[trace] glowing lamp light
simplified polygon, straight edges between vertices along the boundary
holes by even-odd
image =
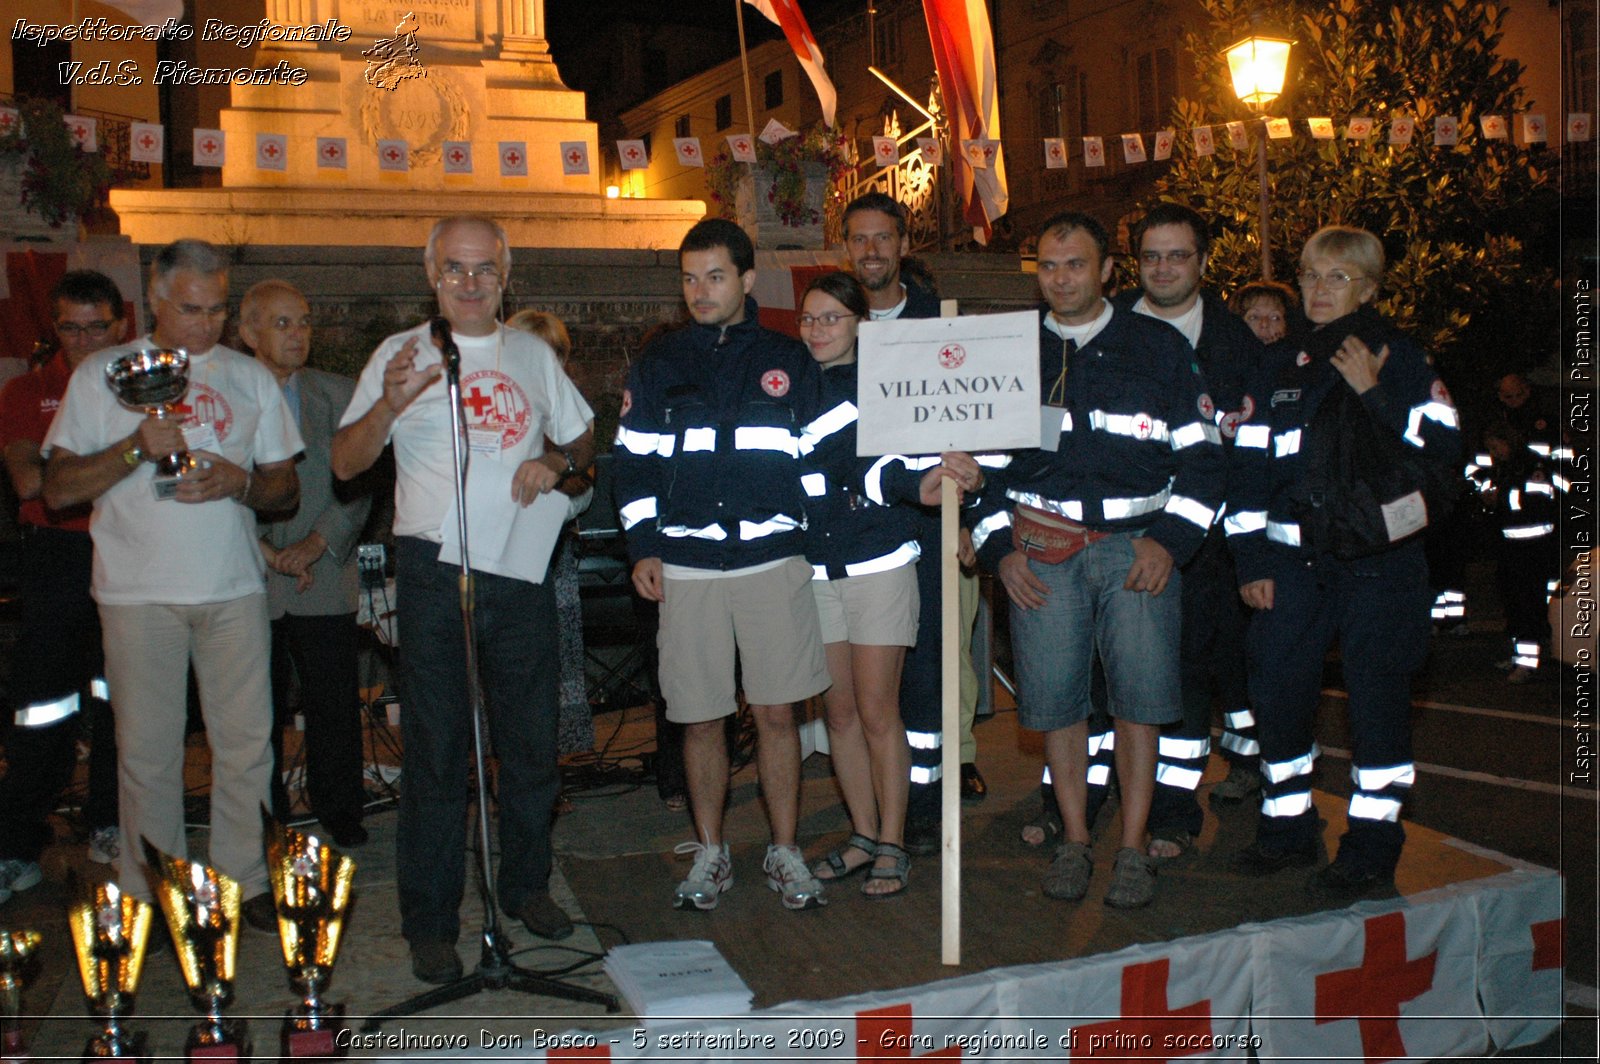
[[[618,199],[621,195],[621,190],[619,186],[615,184],[608,184],[605,189],[605,194],[608,199]]]
[[[1253,108],[1259,109],[1278,97],[1283,89],[1292,41],[1280,38],[1253,35],[1243,39],[1224,50],[1236,95],[1243,102]]]

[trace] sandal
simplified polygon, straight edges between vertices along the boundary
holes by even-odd
[[[823,860],[816,862],[811,869],[811,874],[820,881],[827,882],[843,880],[865,871],[872,865],[879,843],[858,833],[852,833],[844,845],[828,853]],[[845,855],[851,848],[868,855],[865,861],[852,865],[845,860]]]
[[[1063,833],[1064,829],[1059,810],[1052,799],[1042,807],[1038,815],[1023,826],[1021,842],[1031,848],[1038,848],[1055,843]],[[1027,836],[1029,829],[1035,829],[1041,832],[1043,837],[1037,842],[1030,841]]]
[[[688,795],[681,793],[664,796],[662,800],[669,811],[680,812],[686,809],[688,805]]]
[[[900,846],[882,841],[876,848],[871,869],[861,891],[864,896],[871,900],[881,900],[898,896],[906,890],[909,876],[910,861],[908,852]],[[876,881],[895,881],[899,885],[892,890],[880,891],[867,891],[867,886]],[[894,864],[890,867],[881,867],[876,864],[877,858],[892,857]]]
[[[1159,842],[1165,842],[1177,847],[1177,853],[1168,855],[1158,855],[1151,853],[1148,845],[1145,851],[1150,860],[1159,861],[1174,861],[1186,855],[1195,841],[1194,835],[1183,828],[1164,828],[1151,831],[1150,847]]]

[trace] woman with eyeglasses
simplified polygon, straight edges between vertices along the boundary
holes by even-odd
[[[1399,813],[1415,777],[1409,721],[1411,680],[1427,652],[1431,599],[1421,532],[1437,520],[1459,463],[1459,421],[1453,403],[1421,350],[1374,309],[1385,266],[1381,242],[1366,230],[1330,225],[1313,235],[1304,248],[1298,282],[1311,331],[1301,343],[1272,347],[1251,392],[1258,415],[1237,433],[1225,526],[1235,553],[1242,598],[1255,610],[1249,635],[1252,692],[1261,748],[1264,802],[1255,842],[1234,857],[1234,870],[1258,877],[1317,862],[1320,828],[1312,801],[1313,731],[1327,649],[1338,641],[1347,690],[1353,783],[1346,830],[1333,861],[1312,876],[1307,888],[1321,899],[1343,903],[1391,890],[1404,839]]]
[[[857,333],[869,313],[866,292],[851,274],[839,272],[816,277],[805,290],[798,319],[800,338],[823,369],[824,413],[808,427],[802,442],[813,468],[803,481],[807,494],[807,554],[816,571],[813,583],[832,686],[823,694],[831,760],[852,824],[849,839],[813,867],[813,875],[827,883],[867,872],[861,893],[875,900],[904,892],[911,866],[903,843],[911,754],[897,704],[905,649],[916,643],[919,599],[915,566],[918,558],[917,516],[909,504],[937,501],[939,475],[951,475],[967,491],[979,485],[978,466],[966,455],[947,455],[944,459],[856,458]]]

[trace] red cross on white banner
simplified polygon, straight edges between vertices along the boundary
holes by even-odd
[[[198,166],[219,167],[224,165],[226,138],[220,130],[195,129],[194,133],[193,146],[194,163]]]
[[[459,163],[463,161],[466,157],[464,152],[458,149],[452,149],[448,156],[452,162]]]
[[[559,143],[563,175],[588,175],[590,171],[588,143],[584,141],[568,141]],[[527,162],[525,156],[521,164],[520,173],[525,176],[527,172]]]
[[[1530,931],[1534,946],[1533,958],[1530,968],[1535,971],[1564,968],[1564,918],[1557,918],[1550,920],[1535,922],[1530,925]]]
[[[18,112],[12,108],[0,108],[0,134],[9,133],[16,125],[18,121]]]
[[[1163,958],[1142,964],[1131,964],[1123,969],[1121,979],[1120,1018],[1077,1027],[1072,1057],[1105,1055],[1108,1046],[1114,1051],[1117,1045],[1146,1046],[1163,1046],[1163,1056],[1188,1056],[1208,1052],[1205,1036],[1211,1033],[1211,1003],[1207,998],[1176,1009],[1168,1008],[1168,992],[1171,958]],[[1117,1042],[1108,1042],[1107,1038],[1117,1038]]]
[[[855,1014],[857,1061],[906,1060],[913,1059],[912,1047],[915,1043],[912,1006],[908,1003],[881,1008],[859,1011]],[[963,1060],[961,1047],[957,1045],[919,1055],[914,1059],[936,1059]]]
[[[501,176],[528,176],[527,154],[525,142],[499,142],[500,168]],[[572,165],[571,156],[573,152],[579,150],[575,144],[562,144],[562,150],[564,165],[564,172],[569,172]]]
[[[1321,974],[1316,977],[1316,1023],[1320,1025],[1353,1018],[1357,1020],[1364,1059],[1369,1064],[1398,1059],[1408,1056],[1399,1027],[1401,1006],[1427,992],[1433,985],[1437,951],[1413,960],[1406,960],[1405,914],[1397,912],[1366,919],[1363,959],[1360,967]]]
[[[137,143],[142,147],[148,150],[154,146],[156,142],[154,137],[148,133],[144,133],[138,138]]]
[[[280,149],[276,143],[269,142],[263,146],[263,153],[271,157],[277,157],[280,153]]]
[[[147,123],[131,123],[130,128],[130,139],[129,156],[131,161],[145,163],[159,163],[163,162],[164,140],[164,130],[159,124]]]
[[[387,139],[377,141],[380,171],[409,171],[409,146],[405,140]]]

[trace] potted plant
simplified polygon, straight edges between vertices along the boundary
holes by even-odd
[[[714,214],[739,222],[760,248],[822,248],[823,228],[829,197],[837,195],[836,185],[850,169],[844,135],[818,124],[805,132],[771,144],[756,140],[756,164],[735,162],[725,147],[707,165],[706,178]]]
[[[114,175],[101,153],[80,151],[65,124],[65,112],[51,100],[24,97],[15,101],[21,119],[0,137],[0,161],[19,171],[20,205],[55,228],[102,208]]]

